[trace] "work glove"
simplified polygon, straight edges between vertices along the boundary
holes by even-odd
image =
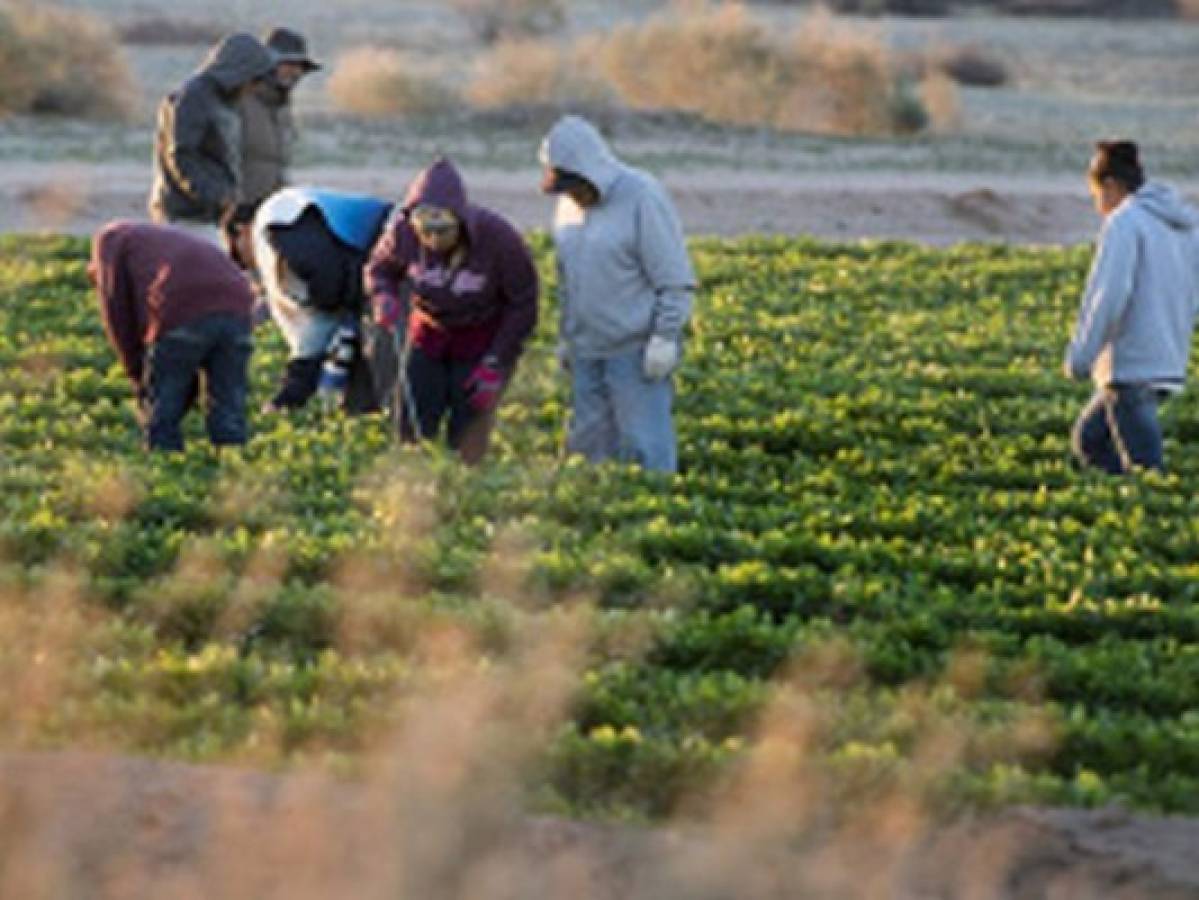
[[[380,294],[375,296],[373,302],[374,324],[389,331],[394,330],[401,316],[401,305],[398,298],[390,294]]]
[[[648,380],[659,380],[665,378],[673,371],[679,360],[679,347],[677,341],[657,335],[653,335],[646,345],[643,362],[643,373]]]
[[[478,412],[488,412],[496,407],[505,379],[504,373],[495,357],[487,356],[473,370],[464,384],[469,404]]]

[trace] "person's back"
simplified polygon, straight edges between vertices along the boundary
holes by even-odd
[[[208,401],[207,420],[210,439],[217,445],[243,444],[246,439],[245,404],[253,293],[246,278],[231,260],[215,246],[185,230],[165,225],[120,221],[108,223],[94,238],[89,272],[96,286],[104,327],[133,386],[145,418],[147,443],[152,449],[179,450],[183,445],[180,423],[197,392],[197,374],[203,370]]]
[[[243,90],[269,73],[275,65],[274,56],[255,38],[246,34],[235,34],[222,41],[182,87],[164,99],[158,109],[154,155],[154,182],[149,201],[150,216],[157,222],[166,221],[195,226],[215,227],[224,211],[239,200],[242,178],[241,124],[234,102]]]

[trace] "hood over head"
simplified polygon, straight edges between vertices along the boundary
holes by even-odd
[[[467,221],[469,210],[465,185],[459,172],[450,160],[444,157],[440,157],[428,167],[416,176],[410,185],[402,204],[402,209],[407,212],[422,204],[433,205],[450,210],[465,225]]]
[[[621,165],[595,126],[585,119],[576,115],[566,115],[559,119],[552,127],[539,148],[539,160],[545,166],[581,176],[594,186],[602,198],[607,194],[620,173]]]
[[[1141,209],[1158,219],[1171,228],[1178,230],[1189,230],[1199,228],[1199,210],[1184,200],[1175,188],[1161,182],[1149,181],[1132,195],[1132,201]]]
[[[212,50],[199,69],[199,73],[213,78],[225,92],[231,92],[253,80],[263,78],[273,71],[277,62],[276,55],[252,35],[245,33],[236,33],[226,37]]]

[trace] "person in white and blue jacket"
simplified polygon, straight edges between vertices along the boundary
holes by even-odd
[[[1084,464],[1118,475],[1137,467],[1161,470],[1164,466],[1162,434],[1157,412],[1160,402],[1183,389],[1199,295],[1199,211],[1183,201],[1171,187],[1145,178],[1136,144],[1128,141],[1099,141],[1087,173],[1096,209],[1104,218],[1092,267],[1064,365],[1066,375],[1076,379],[1092,379],[1097,390],[1074,426],[1072,440],[1075,455]]]
[[[289,347],[289,360],[279,389],[267,405],[268,412],[303,407],[317,390],[325,357],[340,326],[348,326],[357,333],[366,304],[362,270],[371,249],[388,220],[393,204],[373,197],[305,187],[289,187],[270,195],[257,209],[250,224],[233,222],[227,235],[236,259],[259,276],[273,320],[278,325]]]
[[[673,372],[680,358],[683,331],[690,317],[696,281],[677,211],[663,186],[653,175],[620,162],[592,124],[577,116],[563,116],[551,129],[540,147],[544,192],[559,194],[553,229],[557,260],[560,307],[559,360],[572,376],[572,415],[566,448],[596,462],[610,459],[637,464],[651,471],[677,471],[677,446],[672,418]]]

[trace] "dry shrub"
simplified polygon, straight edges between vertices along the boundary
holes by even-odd
[[[683,6],[638,25],[624,25],[599,41],[594,55],[596,68],[625,103],[639,109],[688,111],[718,122],[851,135],[880,134],[918,130],[927,119],[917,94],[903,94],[900,66],[879,34],[842,24],[825,10],[817,10],[790,40],[780,39],[762,22],[752,17],[741,4],[726,4],[719,7]]]
[[[398,52],[378,47],[359,47],[348,52],[340,58],[329,80],[328,90],[337,107],[358,115],[377,118],[425,115],[457,106],[457,95],[445,84],[440,72],[431,71]]]
[[[995,87],[1003,85],[1008,81],[1009,75],[1007,68],[1003,61],[977,46],[963,46],[942,51],[933,55],[935,66],[959,84],[977,87]]]
[[[1199,20],[1199,0],[1175,0],[1176,12],[1179,17],[1186,20]]]
[[[475,75],[467,88],[466,97],[472,105],[488,109],[526,105],[562,107],[602,105],[612,99],[612,91],[590,66],[584,46],[572,47],[533,39],[502,41],[488,54],[481,59]]]
[[[921,81],[919,88],[919,96],[921,104],[926,113],[927,123],[934,131],[947,131],[957,125],[960,119],[960,106],[955,83],[950,77],[940,72],[932,72]]]
[[[894,130],[893,99],[896,88],[889,50],[877,34],[842,24],[823,9],[808,17],[795,39],[793,53],[797,69],[793,87],[788,93],[780,121],[784,126],[850,135],[890,132]]]
[[[449,0],[449,4],[464,18],[472,33],[483,43],[490,44],[503,40],[519,39],[545,35],[561,30],[566,20],[564,3],[560,0]]]
[[[121,41],[127,44],[153,46],[183,46],[216,44],[228,30],[217,24],[194,19],[159,16],[145,16],[121,26],[119,33]]]
[[[98,18],[79,10],[66,10],[58,6],[32,3],[27,0],[0,0],[0,115],[15,113],[51,114],[97,118],[123,118],[131,112],[134,98],[133,78],[113,30]]]
[[[717,9],[659,15],[642,24],[623,24],[601,42],[596,59],[601,72],[625,102],[638,109],[676,109],[697,113],[713,120],[737,124],[766,124],[775,122],[781,99],[791,85],[790,61],[783,48],[774,41],[766,27],[748,15],[740,4],[727,4]]]

